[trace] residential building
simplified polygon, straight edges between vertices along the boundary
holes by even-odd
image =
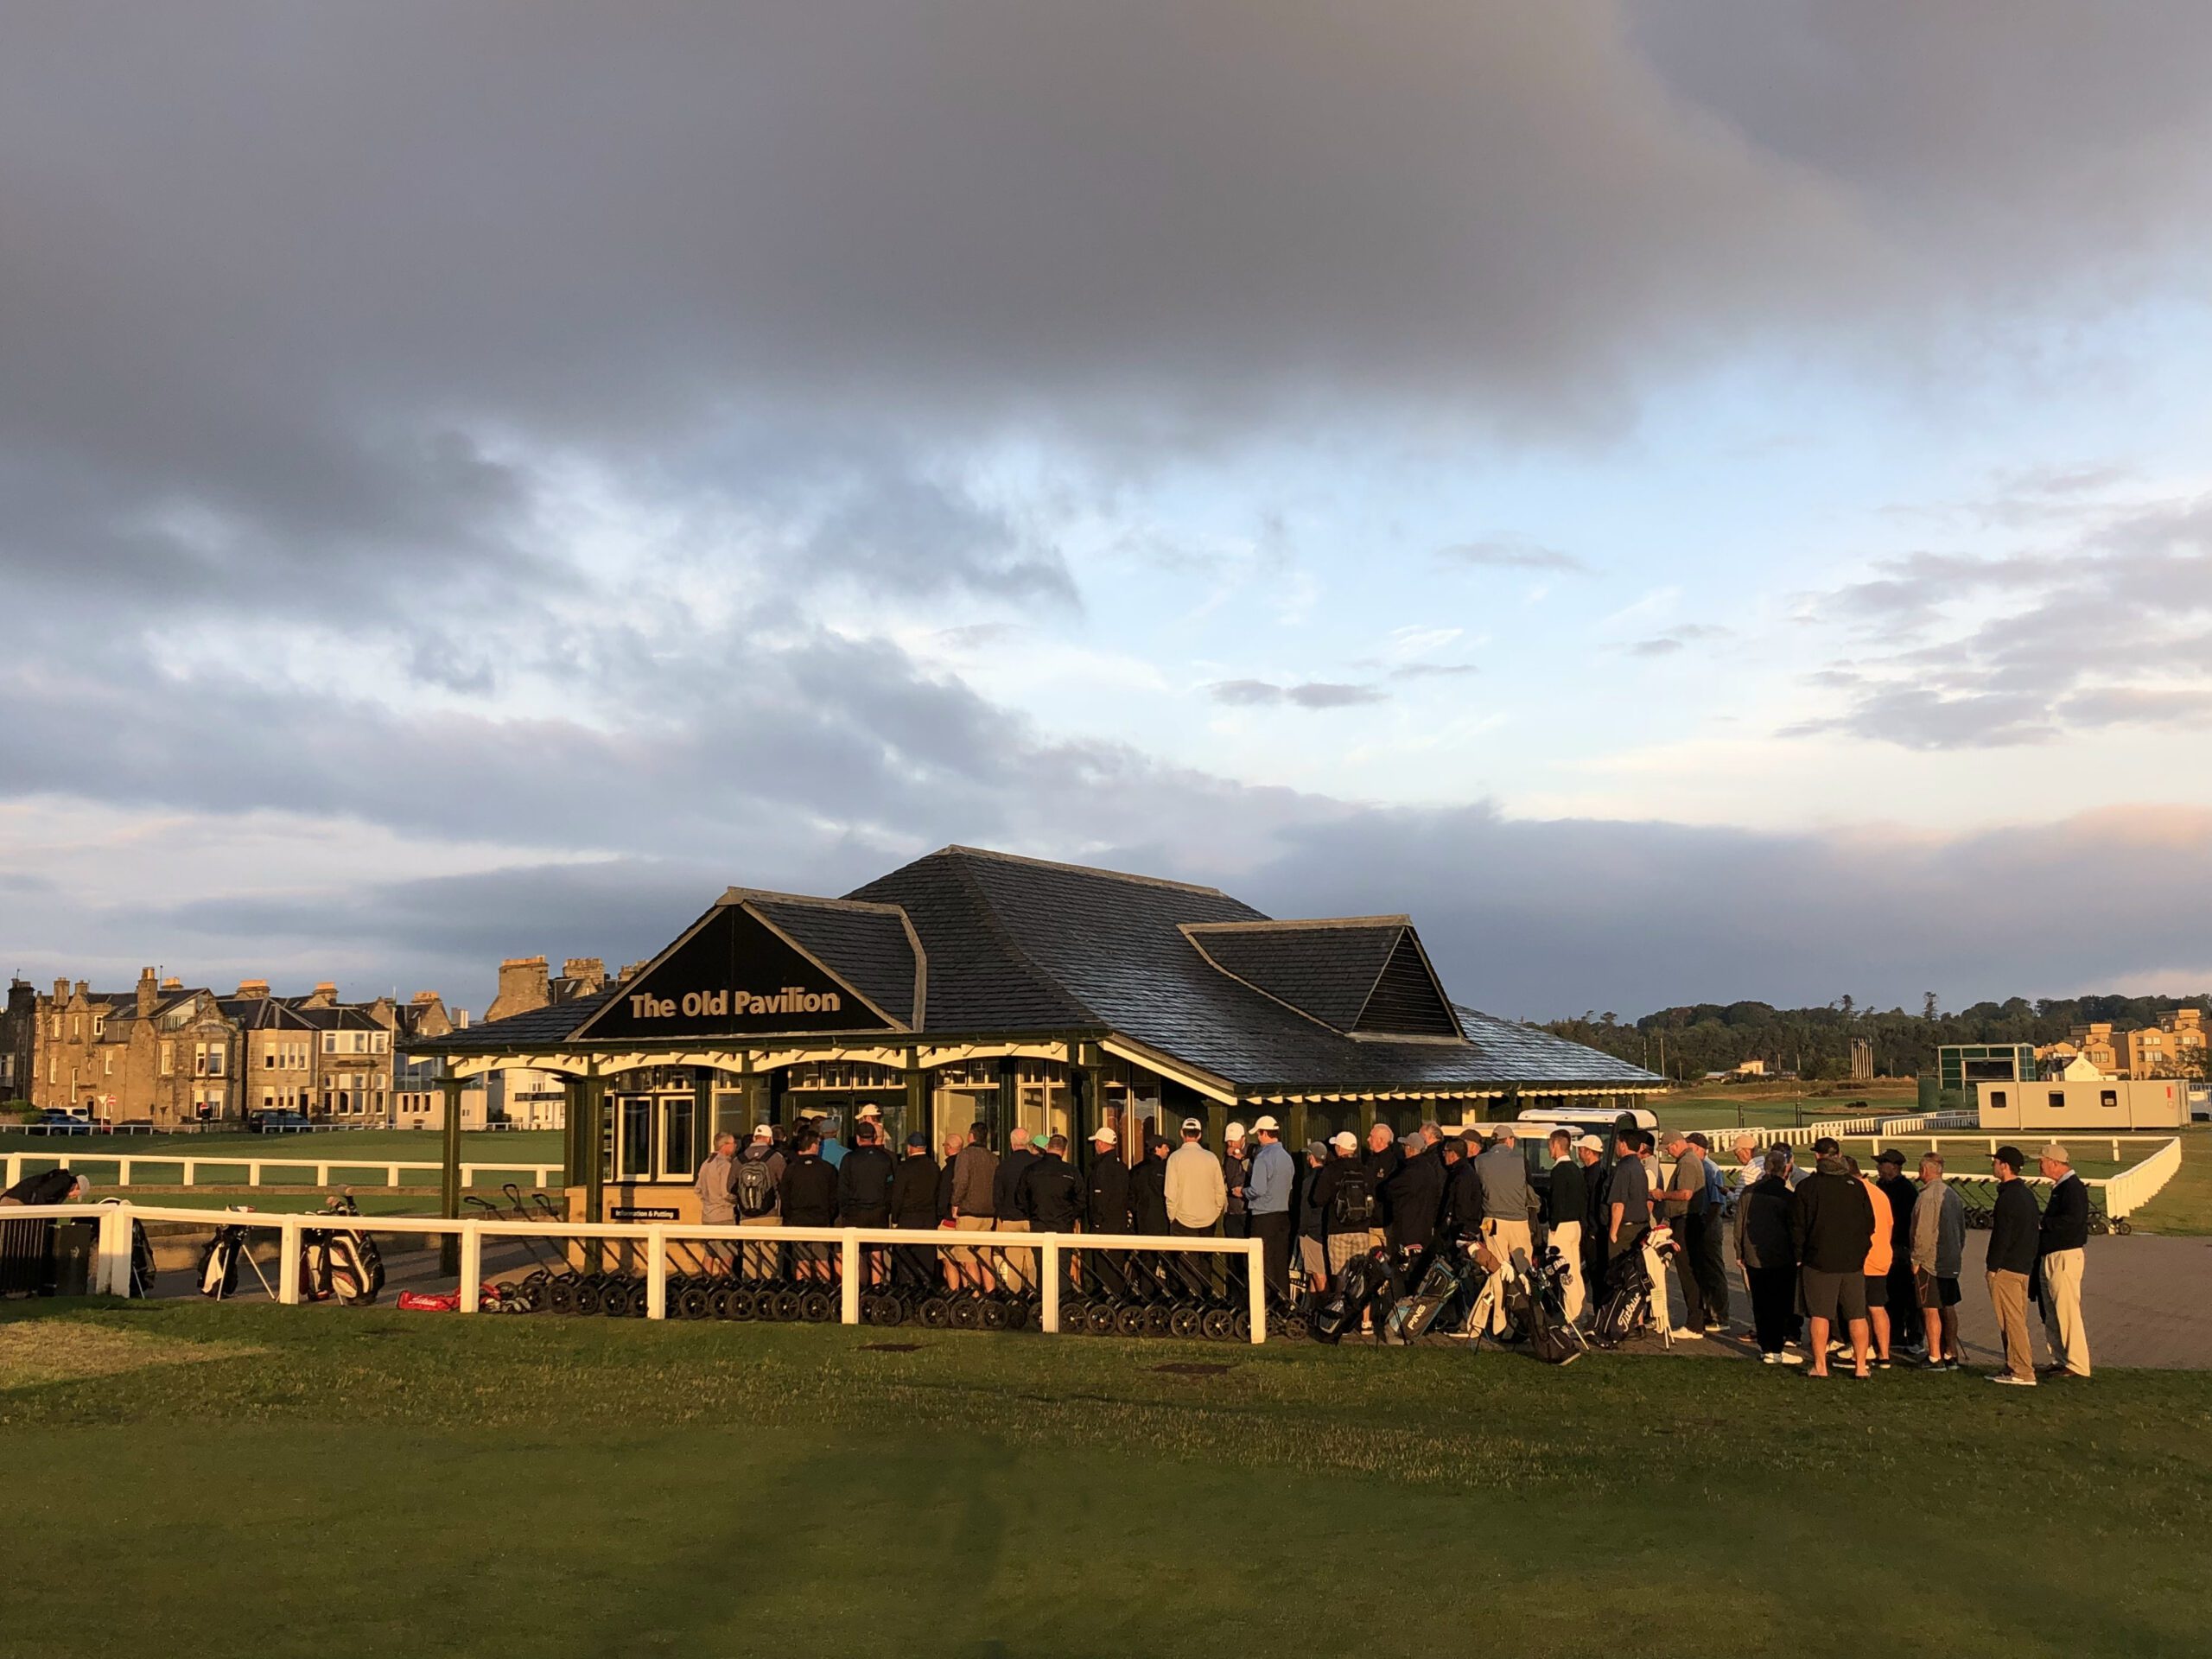
[[[2127,1076],[2136,1079],[2202,1077],[2207,1036],[2202,1010],[2186,1007],[2160,1014],[2157,1025],[2132,1030],[2126,1034]]]

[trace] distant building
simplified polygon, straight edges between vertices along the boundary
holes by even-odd
[[[37,996],[35,985],[16,976],[12,979],[4,1008],[0,1010],[0,1103],[29,1100],[35,1058]]]
[[[130,991],[98,991],[84,981],[55,980],[52,995],[29,999],[33,1041],[28,1088],[17,1091],[38,1107],[75,1110],[103,1122],[150,1123],[156,1127],[238,1120],[263,1111],[285,1110],[336,1123],[391,1125],[398,1122],[394,1081],[395,1039],[407,1035],[444,1036],[467,1020],[450,1020],[435,993],[419,993],[405,1011],[384,996],[361,1003],[340,1002],[334,983],[325,981],[304,996],[276,997],[264,980],[246,979],[228,996],[160,976],[149,967]],[[22,992],[10,988],[10,1020],[15,1020]]]
[[[2088,1135],[2182,1126],[2188,1122],[2187,1087],[2178,1080],[2126,1080],[2103,1078],[2087,1081],[2030,1081],[2018,1084],[1985,1083],[1977,1086],[1980,1127],[1985,1129],[2017,1129],[2048,1132],[2061,1137],[2070,1133]]]
[[[2094,1022],[2074,1027],[2068,1040],[2039,1046],[2035,1052],[2046,1076],[2075,1075],[2071,1069],[2077,1060],[2095,1067],[2097,1075],[2110,1078],[2139,1080],[2202,1076],[2208,1034],[2202,1009],[2185,1007],[2160,1014],[2155,1024],[2121,1032],[2111,1022]]]
[[[497,995],[485,1017],[493,1020],[598,995],[607,987],[607,974],[601,958],[566,958],[561,976],[551,976],[545,956],[506,958],[499,963]],[[558,1129],[565,1127],[565,1097],[560,1076],[520,1067],[492,1075],[487,1109],[490,1122],[520,1129]]]
[[[1937,1077],[1942,1090],[1968,1095],[1979,1083],[2034,1080],[2041,1074],[2037,1049],[2027,1044],[1997,1045],[1942,1045],[1937,1049]]]

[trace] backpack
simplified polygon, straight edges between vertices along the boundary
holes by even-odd
[[[1340,1183],[1331,1202],[1330,1220],[1332,1230],[1346,1231],[1371,1225],[1376,1211],[1372,1173],[1355,1163],[1340,1173]]]
[[[766,1157],[748,1156],[740,1161],[732,1188],[736,1209],[742,1217],[756,1217],[774,1212],[778,1203],[777,1187]]]

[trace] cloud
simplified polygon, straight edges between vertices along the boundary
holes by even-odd
[[[1289,705],[1314,711],[1387,702],[1389,694],[1371,686],[1344,683],[1306,682],[1286,684],[1247,678],[1213,683],[1206,688],[1215,701],[1236,707]]]
[[[1590,567],[1583,561],[1558,549],[1516,541],[1485,541],[1455,544],[1440,550],[1440,556],[1455,563],[1477,568],[1589,574]]]
[[[1728,638],[1731,631],[1725,626],[1704,624],[1684,624],[1663,631],[1660,633],[1633,643],[1626,648],[1629,655],[1647,658],[1673,655],[1696,643]]]
[[[2202,724],[2212,701],[2212,496],[2116,503],[2069,528],[2059,545],[1989,556],[1925,552],[1880,562],[1871,576],[1815,598],[1802,608],[1856,634],[1853,656],[1819,671],[1816,683],[1843,698],[1840,709],[1791,726],[1793,735],[1839,731],[1918,750],[2027,745],[2117,726],[2178,729]]]
[[[1399,665],[1388,671],[1389,677],[1395,679],[1452,678],[1478,675],[1482,671],[1478,665],[1468,664],[1441,664],[1414,663]]]

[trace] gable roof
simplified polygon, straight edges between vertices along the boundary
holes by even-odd
[[[1408,920],[1402,916],[1280,924],[1219,889],[954,845],[925,855],[835,900],[734,887],[677,945],[729,906],[748,912],[900,1025],[927,1034],[1120,1037],[1214,1077],[1242,1093],[1329,1090],[1658,1086],[1656,1076],[1548,1034],[1459,1008],[1445,997]],[[423,1052],[486,1052],[594,1040],[594,1015],[645,982],[645,974],[594,995],[481,1024],[421,1046]]]

